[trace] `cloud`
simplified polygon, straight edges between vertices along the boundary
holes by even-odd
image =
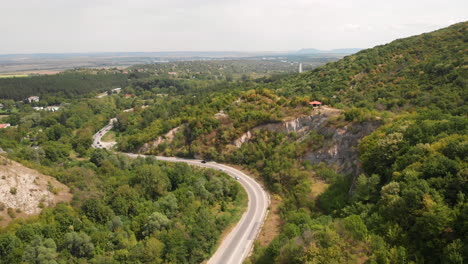
[[[246,51],[267,50],[294,50],[302,48],[313,48],[326,49],[350,47],[367,47],[388,42],[394,39],[429,31],[445,26],[454,22],[467,20],[468,1],[458,0],[447,0],[443,3],[437,0],[396,0],[383,2],[370,0],[212,0],[68,0],[19,0],[3,2],[0,11],[0,32],[2,32],[2,43],[0,53],[45,52],[133,51],[188,50],[242,50]]]
[[[346,24],[341,27],[345,30],[357,30],[361,29],[361,26],[356,24]]]

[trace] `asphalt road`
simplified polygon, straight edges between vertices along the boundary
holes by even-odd
[[[104,148],[108,149],[112,148],[115,144],[115,142],[102,142],[102,137],[109,131],[113,128],[113,123],[117,121],[117,120],[118,119],[114,118],[110,120],[109,123],[100,130],[95,134],[93,136],[93,140],[92,147],[95,148]]]
[[[190,165],[215,169],[220,170],[237,179],[246,191],[248,195],[248,208],[234,228],[224,239],[211,258],[208,260],[208,264],[241,264],[249,255],[253,246],[253,243],[259,232],[266,216],[269,203],[269,197],[265,190],[253,178],[234,168],[226,165],[214,162],[207,162],[203,164],[201,160],[185,159],[173,157],[152,156],[159,160],[171,162],[184,162]],[[112,148],[101,141],[102,136],[112,128],[114,118],[107,125],[93,136],[93,142],[92,146],[95,148]],[[145,155],[129,153],[123,153],[134,158]]]

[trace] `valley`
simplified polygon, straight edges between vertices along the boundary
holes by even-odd
[[[336,59],[321,58],[321,66],[309,64],[303,73],[297,73],[298,62],[239,58],[231,60],[181,60],[116,68],[84,68],[69,70],[55,75],[0,79],[0,100],[3,126],[0,130],[1,166],[0,174],[8,171],[8,185],[2,185],[3,225],[0,229],[0,263],[35,263],[39,249],[47,248],[45,258],[54,263],[354,263],[464,263],[468,255],[467,145],[468,140],[466,43],[468,23],[462,22],[432,32],[400,39]],[[6,207],[36,216],[11,218]]]

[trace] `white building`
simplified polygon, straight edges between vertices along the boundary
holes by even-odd
[[[122,88],[115,88],[110,91],[113,93],[119,94],[120,93]]]
[[[49,106],[45,108],[46,111],[55,112],[59,110],[60,106]]]
[[[37,96],[31,96],[26,99],[29,103],[35,102],[39,102],[40,98]]]

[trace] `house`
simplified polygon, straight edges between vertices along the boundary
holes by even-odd
[[[44,107],[34,107],[32,108],[36,111],[40,111],[44,109]]]
[[[169,75],[177,75],[177,72],[168,72]]]
[[[47,106],[49,107],[45,107],[45,109],[46,111],[55,112],[59,110],[60,106]]]
[[[310,104],[308,105],[311,105],[313,107],[320,107],[322,104],[322,102],[318,101],[312,101],[308,103]]]
[[[123,96],[126,98],[130,98],[134,96],[132,94],[128,94],[128,93]]]
[[[10,123],[6,123],[4,124],[0,124],[0,129],[3,128],[10,127],[11,126]]]
[[[110,91],[114,94],[115,92],[115,94],[119,94],[120,93],[122,88],[115,88]]]
[[[4,108],[4,104],[0,103],[0,109],[3,109]]]
[[[26,99],[29,103],[35,102],[39,102],[40,98],[37,96],[31,96]]]

